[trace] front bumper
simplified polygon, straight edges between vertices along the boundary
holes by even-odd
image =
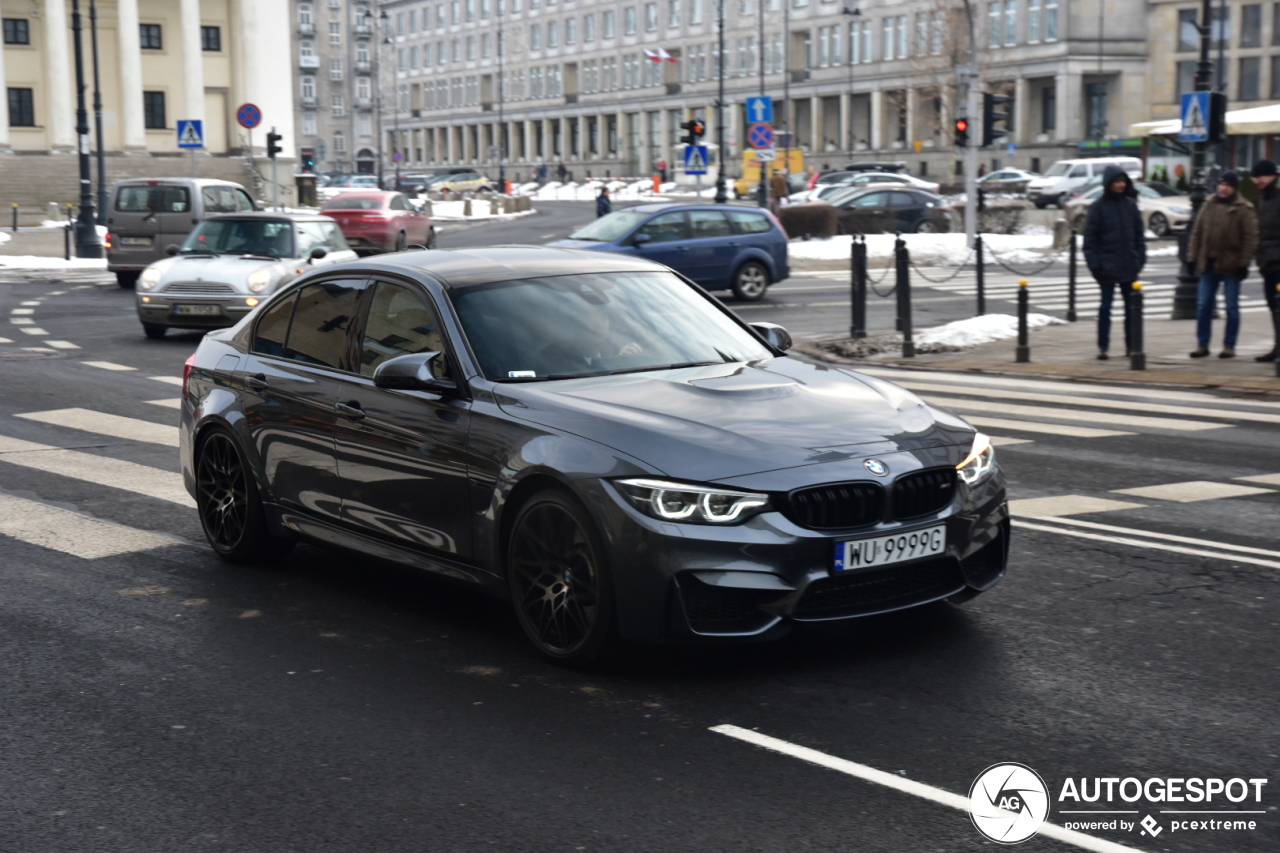
[[[610,544],[620,637],[639,642],[760,638],[782,632],[795,623],[848,619],[909,608],[944,599],[962,601],[994,586],[1005,574],[1009,539],[1009,521],[1003,478],[999,472],[976,488],[961,487],[951,505],[935,514],[905,522],[888,522],[849,531],[816,531],[799,526],[778,510],[760,514],[742,524],[725,527],[661,522],[639,512],[609,483],[594,481],[583,485]],[[947,546],[941,555],[874,568],[841,572],[834,571],[837,542],[918,530],[941,524],[946,526]]]
[[[139,319],[143,324],[194,329],[217,328],[233,326],[256,307],[269,293],[258,295],[239,293],[227,293],[214,296],[203,294],[169,293],[162,291],[156,292],[136,292],[135,303]],[[179,306],[197,306],[207,311],[216,306],[218,313],[186,314],[175,313]]]

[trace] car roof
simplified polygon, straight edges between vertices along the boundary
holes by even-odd
[[[330,222],[334,221],[330,217],[318,214],[263,211],[252,211],[254,212],[231,213],[219,214],[207,217],[205,221],[251,219],[255,220],[278,221],[323,221]]]
[[[541,277],[609,272],[659,271],[666,268],[654,262],[632,256],[594,250],[583,250],[527,245],[503,245],[469,249],[427,250],[403,252],[377,256],[366,261],[364,266],[388,272],[403,272],[410,270],[424,272],[441,282],[446,288]]]
[[[187,177],[151,177],[149,178],[124,178],[117,181],[116,186],[156,185],[162,183],[176,183],[199,186],[228,186],[244,189],[243,185],[236,182],[217,179],[203,179]]]
[[[353,189],[337,193],[325,202],[340,198],[385,198],[404,195],[401,191],[393,190],[367,189]]]
[[[657,213],[662,211],[679,210],[720,210],[733,209],[760,212],[759,207],[747,207],[736,205],[720,205],[713,203],[692,203],[669,202],[665,203],[649,203],[622,208],[619,212]]]

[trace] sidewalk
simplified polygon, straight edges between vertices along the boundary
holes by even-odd
[[[1264,310],[1243,313],[1236,359],[1218,359],[1225,319],[1215,319],[1209,358],[1189,359],[1189,354],[1195,347],[1195,320],[1177,321],[1147,317],[1145,325],[1146,371],[1130,370],[1128,358],[1123,357],[1122,311],[1113,312],[1112,358],[1104,362],[1096,359],[1096,321],[1090,320],[1044,327],[1029,334],[1030,363],[1015,363],[1016,339],[998,341],[955,352],[930,353],[904,359],[898,354],[884,353],[861,359],[841,358],[821,348],[821,341],[796,345],[796,350],[831,363],[889,365],[917,369],[1044,376],[1108,382],[1132,382],[1224,388],[1254,393],[1265,392],[1280,394],[1280,377],[1275,376],[1275,363],[1255,363],[1254,356],[1270,351],[1273,339],[1270,314]]]

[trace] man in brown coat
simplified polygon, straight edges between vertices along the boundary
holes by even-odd
[[[789,188],[787,178],[787,173],[785,168],[781,168],[774,171],[769,181],[771,200],[772,198],[772,208],[775,213],[782,205],[783,200],[787,198],[789,194]]]
[[[1240,325],[1239,289],[1258,246],[1258,228],[1256,212],[1251,204],[1239,195],[1240,175],[1232,169],[1221,174],[1215,193],[1200,209],[1192,232],[1187,257],[1200,274],[1197,301],[1197,330],[1198,348],[1190,354],[1193,359],[1208,356],[1213,313],[1219,284],[1222,283],[1227,319],[1221,358],[1235,357],[1235,346]]]

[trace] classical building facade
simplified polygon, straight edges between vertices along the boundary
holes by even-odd
[[[969,58],[968,27],[960,0],[395,0],[377,6],[382,75],[371,83],[373,99],[381,92],[384,166],[399,151],[402,170],[473,165],[495,173],[500,153],[512,174],[526,174],[539,164],[564,165],[577,175],[647,175],[679,156],[680,123],[696,116],[708,122],[707,142],[716,143],[718,79],[723,58],[727,162],[734,174],[746,139],[745,98],[763,93],[775,99],[775,128],[788,131],[813,165],[839,165],[851,159],[901,159],[918,173],[945,176],[955,173],[952,123],[957,112],[955,67]],[[1038,167],[1079,152],[1081,141],[1110,146],[1151,113],[1150,28],[1158,2],[1094,0],[974,0],[978,61],[985,88],[1014,98],[1012,133],[1000,146],[983,150],[983,163]],[[317,120],[315,140],[332,150],[339,130],[350,149],[349,125],[328,130]],[[378,157],[377,137],[364,143],[367,154]],[[345,0],[329,0],[338,15],[346,15]],[[724,12],[724,51],[720,54],[719,19]],[[306,98],[305,77],[296,73],[298,90]],[[318,96],[318,113],[331,106]]]

